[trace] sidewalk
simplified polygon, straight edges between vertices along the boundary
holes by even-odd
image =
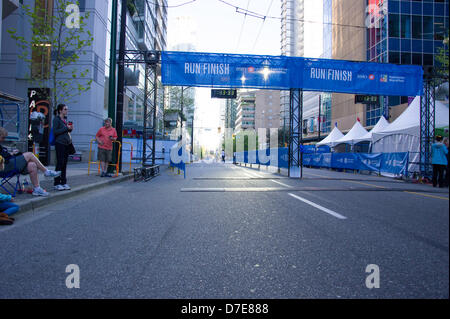
[[[69,163],[67,169],[67,183],[71,186],[71,190],[61,191],[54,190],[53,178],[45,178],[42,172],[39,173],[39,179],[41,187],[51,194],[47,197],[35,196],[31,194],[27,193],[16,194],[14,202],[20,206],[20,213],[35,209],[55,202],[79,195],[85,192],[98,189],[113,184],[132,179],[133,177],[133,173],[129,171],[129,165],[123,166],[122,170],[123,174],[116,177],[107,177],[101,178],[98,174],[97,165],[91,165],[90,174],[88,175],[88,163]],[[28,175],[23,175],[19,178],[22,184],[26,179],[28,182],[31,188],[32,187],[30,179]],[[133,164],[132,169],[139,166],[138,164]],[[48,169],[53,169],[55,168],[49,165]]]

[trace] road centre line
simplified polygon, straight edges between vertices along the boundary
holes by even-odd
[[[427,194],[423,194],[410,191],[403,191],[406,193],[422,196],[427,197],[438,199],[446,200],[449,201],[449,198],[437,196]]]
[[[318,209],[339,219],[341,219],[343,220],[348,218],[331,210],[317,204],[301,197],[293,194],[291,193],[289,193],[290,196],[295,198],[305,203]]]
[[[367,186],[369,186],[377,188],[385,189],[387,188],[382,186],[370,184],[369,183],[365,183],[357,181],[344,180],[347,182],[355,183]]]

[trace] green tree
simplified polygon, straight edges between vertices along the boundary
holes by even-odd
[[[180,116],[185,122],[187,119],[186,114],[192,114],[194,108],[195,102],[193,95],[194,89],[189,87],[180,87],[169,87],[169,98],[170,102],[169,109],[176,109],[180,111]],[[180,108],[183,107],[183,110]]]
[[[448,81],[449,77],[449,42],[448,30],[447,29],[447,34],[443,41],[444,46],[440,48],[439,49],[438,53],[436,56],[437,65],[437,69],[436,71],[438,75],[444,78],[443,81]]]
[[[76,64],[93,42],[93,36],[87,27],[87,22],[89,18],[89,12],[80,14],[78,4],[74,7],[74,1],[68,0],[56,0],[52,1],[36,0],[34,8],[27,5],[22,5],[22,11],[31,27],[31,36],[25,36],[16,29],[12,28],[7,31],[17,43],[22,52],[18,56],[30,66],[28,77],[31,83],[39,87],[51,87],[51,93],[50,100],[53,109],[59,104],[71,102],[77,96],[90,89],[92,80],[86,79],[89,73],[89,69]],[[48,4],[53,4],[53,7],[48,7]]]

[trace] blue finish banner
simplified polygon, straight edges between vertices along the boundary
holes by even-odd
[[[408,65],[401,65],[367,62],[354,62],[342,60],[304,58],[298,57],[247,55],[162,51],[162,84],[172,86],[188,86],[230,88],[236,89],[241,88],[273,89],[286,90],[293,88],[310,91],[333,92],[376,95],[405,96],[413,96],[422,95],[423,70],[420,66]]]

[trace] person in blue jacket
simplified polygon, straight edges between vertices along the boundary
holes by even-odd
[[[14,218],[10,216],[14,214],[20,209],[18,205],[12,202],[13,200],[12,196],[3,194],[0,193],[0,219],[5,223],[0,223],[3,224],[8,224],[5,222],[9,222],[10,225],[14,222]]]
[[[436,142],[432,144],[432,156],[433,176],[432,180],[433,184],[433,188],[439,185],[440,189],[444,187],[444,172],[446,168],[447,164],[447,158],[446,156],[448,152],[447,148],[442,142],[442,136],[436,136]]]

